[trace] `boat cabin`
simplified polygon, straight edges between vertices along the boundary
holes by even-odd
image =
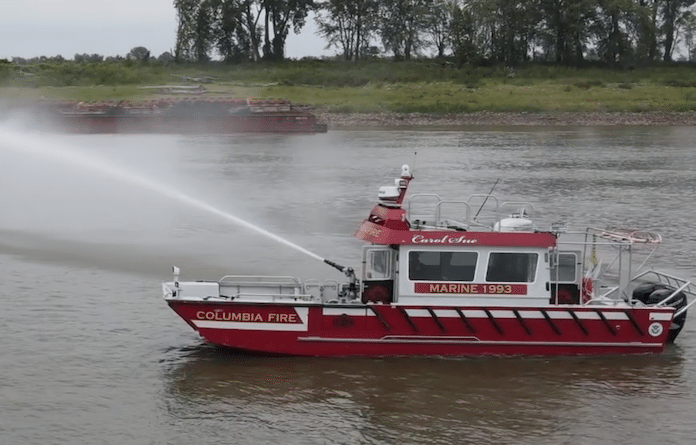
[[[560,226],[547,231],[538,231],[532,222],[533,206],[525,202],[500,203],[493,195],[474,195],[463,201],[447,201],[434,194],[415,194],[404,204],[405,191],[411,178],[408,167],[404,165],[401,178],[395,180],[395,186],[381,187],[379,201],[354,235],[372,244],[363,248],[362,256],[363,270],[359,281],[361,302],[440,305],[509,306],[537,307],[550,305],[587,303],[594,297],[593,286],[598,277],[599,266],[596,261],[597,238],[619,246],[619,257],[626,254],[634,240],[619,239],[605,231],[590,231],[572,235]],[[424,209],[423,202],[427,202],[430,209]],[[480,214],[488,202],[487,212]],[[628,249],[621,248],[622,243],[628,245]],[[562,241],[561,235],[571,240]],[[630,265],[630,258],[623,263]]]
[[[392,302],[422,304],[426,298],[429,305],[459,305],[463,296],[467,296],[467,304],[476,305],[505,306],[511,305],[538,306],[547,304],[550,298],[549,249],[541,247],[510,247],[500,246],[462,247],[405,244],[396,246],[366,246],[363,250],[364,268],[361,280],[363,287],[361,294],[364,303],[370,301],[388,303]]]
[[[652,232],[593,228],[573,234],[557,223],[545,231],[538,230],[533,222],[534,207],[527,202],[501,202],[492,195],[473,195],[463,201],[447,201],[434,194],[416,194],[405,200],[406,190],[412,178],[408,166],[402,166],[402,176],[396,179],[394,185],[380,188],[377,203],[353,236],[370,243],[362,248],[362,267],[359,273],[329,261],[323,261],[349,276],[349,282],[307,280],[303,282],[293,277],[244,276],[228,275],[217,282],[179,282],[176,273],[172,294],[201,298],[218,298],[239,301],[301,301],[314,304],[394,303],[402,306],[453,307],[468,306],[491,307],[545,307],[582,304],[603,305],[646,303],[649,292],[633,292],[644,280],[662,283],[672,290],[665,302],[681,298],[683,292],[692,292],[690,282],[655,271],[642,269],[662,239]],[[645,246],[644,261],[635,269],[631,269],[635,251]],[[609,259],[604,264],[598,258]]]

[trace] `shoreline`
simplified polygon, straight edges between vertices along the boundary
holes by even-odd
[[[545,112],[528,113],[524,112],[480,112],[453,114],[404,113],[386,112],[362,113],[333,113],[317,110],[314,113],[318,121],[327,124],[329,129],[387,129],[400,128],[444,130],[448,129],[452,130],[469,127],[508,126],[558,126],[562,127],[571,126],[689,126],[696,125],[696,112]]]

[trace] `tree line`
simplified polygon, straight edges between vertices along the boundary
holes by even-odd
[[[317,7],[314,0],[174,0],[178,21],[175,51],[174,57],[178,61],[193,61],[204,62],[210,60],[212,52],[217,52],[224,60],[235,61],[248,59],[256,61],[261,59],[261,53],[265,59],[282,60],[284,57],[285,43],[291,25],[297,34],[305,23],[308,13]]]
[[[125,61],[136,62],[153,62],[168,63],[174,61],[174,56],[169,52],[165,52],[156,57],[152,56],[147,48],[139,46],[131,49],[129,53],[124,57],[119,55],[106,57],[100,54],[76,53],[73,58],[73,61],[79,63],[86,63],[97,64],[103,62],[121,62]],[[13,57],[11,62],[20,65],[32,65],[42,63],[62,63],[67,61],[62,55],[52,56],[54,57],[40,56],[27,59],[20,57]]]
[[[354,60],[386,54],[397,59],[409,59],[426,51],[439,57],[450,56],[460,63],[501,63],[513,65],[532,60],[574,65],[590,60],[599,60],[608,64],[625,63],[648,63],[659,60],[670,62],[679,41],[686,50],[690,61],[695,51],[696,16],[690,9],[696,0],[174,0],[178,18],[174,60],[203,62],[217,56],[226,61],[282,60],[285,56],[285,43],[289,30],[299,33],[305,24],[309,13],[314,11],[320,36],[346,60]]]

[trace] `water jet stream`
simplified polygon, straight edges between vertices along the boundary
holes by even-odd
[[[322,262],[326,260],[322,257],[304,248],[266,230],[203,201],[145,177],[118,168],[83,153],[77,153],[65,147],[41,138],[19,133],[0,127],[0,148],[8,148],[18,152],[49,157],[55,160],[84,168],[93,172],[104,173],[118,180],[141,186],[170,198],[223,218],[235,224],[254,231],[268,238],[285,245]]]

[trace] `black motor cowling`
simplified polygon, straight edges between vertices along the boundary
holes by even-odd
[[[662,283],[655,283],[651,282],[640,285],[633,290],[633,298],[649,306],[654,305],[662,301],[673,293],[677,289]],[[685,311],[673,320],[668,334],[667,343],[673,343],[679,333],[682,329],[685,323],[687,312]],[[668,301],[667,306],[674,307],[677,312],[688,304],[687,297],[683,292],[679,292],[672,298]]]

